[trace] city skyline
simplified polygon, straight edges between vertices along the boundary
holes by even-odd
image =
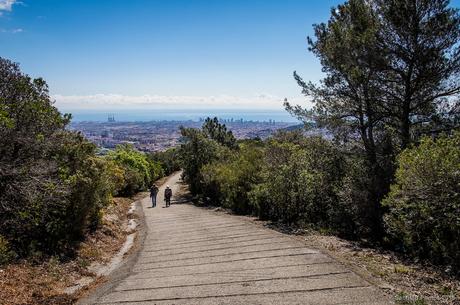
[[[118,145],[127,144],[133,145],[138,150],[147,152],[162,151],[178,146],[183,139],[180,129],[181,127],[190,128],[201,128],[204,119],[193,121],[174,121],[124,122],[120,122],[113,120],[113,116],[109,115],[105,122],[86,121],[80,122],[74,122],[70,124],[70,129],[80,132],[89,140],[97,145],[101,152],[106,152],[117,147]],[[277,122],[270,119],[264,122],[256,121],[247,121],[242,119],[226,120],[225,121],[227,127],[237,139],[265,139],[271,136],[280,130],[286,130],[290,128],[298,129],[302,125],[286,122]]]

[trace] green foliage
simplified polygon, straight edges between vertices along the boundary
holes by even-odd
[[[381,223],[380,215],[379,214],[380,208],[373,205],[381,203],[373,201],[373,195],[371,191],[372,175],[369,171],[366,162],[358,155],[348,155],[345,159],[345,172],[341,187],[337,190],[338,204],[341,208],[334,213],[339,232],[346,237],[354,238],[375,239],[376,226],[380,231]]]
[[[385,62],[385,54],[379,48],[381,42],[377,39],[379,29],[379,19],[369,2],[362,0],[350,0],[332,10],[329,22],[314,25],[316,40],[309,38],[310,49],[320,60],[326,72],[326,76],[321,84],[307,83],[294,72],[295,79],[302,88],[302,92],[313,99],[314,105],[312,111],[306,111],[301,108],[286,103],[287,110],[308,122],[313,119],[318,126],[327,128],[335,137],[336,141],[366,162],[357,161],[364,168],[362,177],[348,178],[347,182],[358,180],[360,186],[365,187],[362,192],[356,188],[350,187],[359,192],[349,192],[344,200],[350,205],[350,195],[365,196],[366,205],[361,200],[358,206],[367,206],[369,210],[368,216],[364,215],[366,223],[374,223],[372,235],[378,240],[382,236],[381,222],[378,218],[381,214],[380,202],[389,188],[391,178],[393,153],[392,149],[386,149],[388,132],[384,118],[387,112],[386,107],[381,101],[382,87],[380,83],[381,75],[377,71]]]
[[[426,305],[428,304],[426,300],[422,297],[418,296],[412,296],[408,294],[405,292],[400,292],[395,296],[395,300],[396,304],[401,305]]]
[[[15,257],[15,253],[14,252],[10,250],[10,247],[8,242],[1,234],[0,237],[0,266],[1,266],[9,262]]]
[[[385,222],[392,237],[400,242],[406,252],[424,258],[428,258],[437,263],[450,264],[458,269],[460,265],[460,176],[460,132],[450,137],[445,136],[438,139],[424,138],[419,146],[407,149],[398,158],[398,169],[396,173],[396,181],[383,204],[390,210],[385,217]]]
[[[154,162],[156,162],[160,164],[164,171],[164,175],[169,175],[176,171],[179,171],[181,168],[179,160],[179,156],[178,151],[176,148],[171,148],[165,151],[155,152],[149,155],[149,158]]]
[[[121,195],[122,190],[126,187],[125,175],[125,171],[122,166],[118,165],[115,161],[105,158],[106,164],[106,168],[107,174],[110,178],[110,184],[112,184],[113,191],[112,194],[113,196]]]
[[[381,218],[384,212],[381,206],[381,201],[387,193],[394,176],[394,161],[398,152],[416,142],[424,134],[432,134],[459,128],[460,58],[459,46],[460,36],[460,16],[458,10],[449,7],[449,1],[443,0],[417,1],[407,0],[377,1],[350,0],[332,9],[329,22],[314,25],[315,39],[308,38],[309,49],[321,62],[325,76],[320,83],[306,82],[294,71],[294,77],[302,89],[302,93],[313,102],[313,108],[308,110],[285,102],[286,109],[306,123],[313,121],[320,127],[327,128],[334,136],[335,142],[365,162],[358,162],[364,167],[363,176],[354,179],[360,186],[365,187],[364,192],[352,192],[369,202],[358,206],[368,206],[369,212],[366,222],[374,224],[371,234],[377,240],[382,240],[384,233]]]
[[[62,116],[53,105],[49,97],[46,83],[41,79],[32,79],[20,71],[18,65],[0,57],[0,227],[2,260],[14,251],[21,258],[29,255],[58,254],[72,252],[75,246],[81,239],[86,231],[95,229],[99,224],[101,217],[101,210],[108,204],[120,181],[112,178],[116,168],[108,161],[95,156],[96,147],[79,134],[67,131],[65,128],[70,119],[69,115]]]
[[[7,191],[2,198],[4,202],[9,204],[4,211],[5,218],[2,218],[2,232],[17,252],[23,256],[31,254],[69,252],[82,237],[85,231],[94,229],[100,224],[101,210],[109,204],[114,190],[113,180],[107,169],[107,162],[101,158],[95,157],[95,146],[77,134],[64,132],[54,139],[62,144],[52,154],[52,168],[37,178],[33,176],[27,177],[22,173],[13,180],[5,184]],[[9,191],[9,187],[13,187],[19,192],[14,194]],[[16,203],[13,207],[10,203]]]
[[[268,143],[266,149],[262,183],[258,184],[251,193],[253,203],[260,217],[275,220],[280,220],[289,224],[298,224],[302,223],[319,227],[335,227],[335,214],[340,212],[337,204],[338,200],[336,190],[340,186],[343,175],[344,161],[336,149],[327,141],[320,138],[304,138],[302,143],[280,142],[274,139]]]
[[[232,155],[231,150],[237,148],[236,140],[231,131],[228,131],[225,125],[219,123],[217,118],[212,119],[207,118],[204,123],[201,130],[190,128],[181,128],[181,133],[185,143],[180,146],[178,153],[183,170],[183,176],[186,182],[190,185],[190,189],[193,194],[203,194],[204,190],[202,171],[204,166],[217,160],[223,160]],[[210,197],[217,198],[217,194]]]
[[[224,151],[226,147],[223,147],[216,142],[208,138],[199,130],[191,128],[181,128],[181,133],[185,140],[185,143],[180,146],[179,150],[180,162],[183,169],[183,176],[185,181],[190,185],[190,189],[193,194],[199,194],[203,191],[201,171],[203,166],[217,159],[220,153]]]
[[[202,127],[202,131],[205,136],[213,140],[222,145],[226,146],[230,148],[237,148],[235,137],[233,135],[232,131],[228,131],[225,125],[220,123],[216,117],[212,119],[208,117],[205,121]]]
[[[58,162],[58,170],[61,183],[65,186],[69,194],[65,197],[56,211],[53,211],[55,218],[51,217],[47,221],[47,226],[50,231],[44,240],[49,239],[50,245],[61,236],[67,235],[69,240],[78,240],[82,238],[85,230],[93,230],[99,225],[101,218],[101,210],[107,206],[111,201],[111,197],[115,190],[115,186],[116,180],[112,178],[111,172],[109,170],[109,163],[104,159],[95,156],[96,148],[94,144],[90,143],[80,135],[76,134],[66,134],[62,137],[60,149],[57,153],[56,158]],[[42,207],[38,206],[36,212],[39,213]]]
[[[13,128],[14,124],[12,119],[8,117],[8,113],[6,110],[7,106],[3,103],[1,103],[0,106],[0,126],[2,126],[4,128]]]
[[[134,195],[137,191],[145,190],[156,180],[164,175],[164,173],[160,163],[150,160],[146,154],[138,151],[131,145],[119,145],[116,149],[108,154],[108,159],[114,162],[118,167],[122,169],[124,173],[123,176],[124,186],[119,191],[120,194],[128,196]]]
[[[253,187],[260,179],[260,172],[262,168],[263,156],[263,152],[262,148],[250,143],[240,145],[240,150],[236,152],[227,160],[218,160],[204,166],[201,171],[203,187],[203,195],[211,200],[215,204],[221,205],[234,211],[240,214],[250,214],[254,211],[250,202],[249,193]]]
[[[361,159],[345,154],[330,141],[317,137],[305,137],[300,131],[292,132],[279,132],[270,140],[263,142],[255,140],[239,141],[237,149],[230,149],[207,137],[202,131],[195,129],[183,129],[182,132],[186,139],[179,150],[185,177],[195,194],[202,196],[206,203],[226,207],[240,214],[256,214],[261,218],[296,225],[304,225],[335,232],[347,237],[369,236],[375,219],[369,216],[373,208],[370,204],[368,189],[368,175]]]
[[[312,112],[286,103],[287,109],[300,118],[307,121],[313,119],[321,126],[326,127],[335,132],[336,136],[359,133],[365,152],[375,154],[379,146],[379,138],[384,137],[388,130],[394,130],[394,142],[403,148],[410,144],[425,132],[447,127],[454,128],[458,121],[452,119],[459,116],[458,102],[453,98],[460,93],[459,73],[460,69],[460,55],[458,43],[460,39],[460,16],[458,10],[449,7],[449,1],[443,0],[418,1],[404,0],[385,1],[350,0],[332,9],[329,21],[314,26],[316,40],[308,38],[310,50],[320,59],[326,76],[319,86],[311,82],[306,82],[294,72],[294,76],[305,95],[312,99],[314,105]]]
[[[377,68],[381,78],[379,83],[384,89],[380,98],[387,112],[388,123],[396,128],[401,147],[404,148],[416,141],[421,134],[442,129],[456,127],[449,124],[445,126],[446,120],[453,123],[450,119],[456,106],[458,115],[458,95],[460,91],[460,55],[458,42],[460,41],[460,15],[458,9],[452,8],[448,0],[424,0],[420,1],[402,0],[393,1],[375,0],[375,14],[379,16],[380,24],[377,38],[380,43],[379,49],[385,56],[385,62]]]

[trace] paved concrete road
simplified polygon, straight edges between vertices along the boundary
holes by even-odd
[[[186,204],[173,203],[170,208],[164,208],[163,195],[164,187],[161,187],[157,208],[151,209],[149,197],[142,200],[147,226],[147,233],[144,245],[130,274],[116,285],[113,289],[98,299],[97,304],[235,304],[301,304],[305,305],[342,304],[357,304],[378,305],[389,304],[378,289],[327,256],[314,249],[307,248],[302,242],[283,234],[253,224],[239,217],[218,213]],[[174,175],[167,181],[177,192],[179,175]]]

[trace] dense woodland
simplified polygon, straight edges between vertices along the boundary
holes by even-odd
[[[319,84],[310,83],[294,72],[294,78],[314,108],[308,109],[285,102],[286,109],[305,123],[306,129],[313,125],[329,131],[333,138],[308,137],[303,130],[280,132],[268,140],[236,140],[231,132],[216,119],[207,119],[201,129],[182,128],[183,144],[177,149],[149,155],[136,151],[132,146],[121,146],[106,156],[97,156],[97,147],[78,134],[65,129],[72,116],[60,114],[50,99],[45,80],[32,78],[21,72],[16,63],[0,58],[0,264],[26,257],[37,259],[50,255],[70,256],[87,233],[98,228],[104,209],[115,195],[129,196],[146,189],[158,178],[181,168],[191,191],[200,202],[226,207],[240,214],[253,214],[263,219],[294,226],[305,227],[397,251],[405,255],[442,265],[458,274],[460,267],[460,106],[458,98],[460,90],[460,17],[458,11],[449,7],[449,0],[349,0],[331,11],[330,21],[314,26],[316,36],[308,39],[309,49],[320,59],[325,77]]]

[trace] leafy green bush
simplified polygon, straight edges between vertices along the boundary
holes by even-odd
[[[165,151],[163,151],[155,152],[149,155],[149,158],[154,162],[156,162],[160,164],[164,171],[164,175],[169,175],[176,171],[179,171],[181,168],[179,160],[178,150],[175,148],[171,148]]]
[[[190,186],[191,193],[195,195],[202,194],[203,190],[202,179],[202,173],[201,171],[203,166],[210,163],[215,160],[225,153],[226,148],[220,145],[215,141],[206,137],[201,130],[190,128],[182,128],[181,132],[185,142],[180,146],[179,150],[180,162],[183,169],[183,178]]]
[[[77,134],[65,132],[55,138],[62,144],[52,154],[53,163],[47,165],[52,167],[40,176],[34,176],[28,177],[23,174],[16,176],[14,180],[5,185],[8,191],[2,197],[3,202],[8,203],[2,222],[2,233],[8,240],[15,251],[23,257],[30,254],[70,252],[86,231],[95,229],[99,224],[101,216],[101,210],[109,204],[114,190],[113,180],[107,168],[107,162],[103,159],[95,156],[95,146]],[[14,187],[20,192],[14,193],[10,192],[8,187]]]
[[[80,135],[73,134],[63,136],[61,147],[57,155],[59,173],[60,179],[67,189],[69,193],[61,203],[60,210],[62,218],[48,219],[48,226],[53,226],[53,233],[49,233],[49,239],[51,244],[54,240],[59,240],[58,236],[67,235],[69,240],[78,240],[82,238],[85,230],[93,230],[99,225],[101,218],[101,210],[107,206],[111,201],[111,196],[115,192],[116,182],[110,170],[110,163],[100,157],[95,157],[96,147],[94,144],[90,143]]]
[[[147,189],[154,181],[164,175],[163,169],[159,163],[149,160],[146,154],[136,150],[132,145],[118,145],[116,150],[109,152],[108,159],[113,161],[117,165],[123,169],[124,175],[123,179],[124,181],[124,186],[119,191],[120,194],[128,196],[134,195],[136,192]]]
[[[217,191],[216,186],[209,181],[203,181],[202,170],[204,166],[218,160],[222,161],[232,157],[233,153],[238,147],[236,140],[231,131],[228,131],[225,125],[219,123],[217,118],[212,119],[207,118],[201,129],[189,128],[181,128],[181,134],[184,142],[180,147],[178,151],[178,155],[180,159],[180,164],[183,169],[183,177],[190,186],[191,194],[201,195],[205,192],[209,195],[211,186]],[[211,194],[211,198],[215,199],[219,198],[218,194]]]
[[[125,180],[125,171],[122,166],[118,165],[115,161],[105,158],[106,163],[107,167],[107,172],[110,177],[110,181],[113,185],[113,190],[112,195],[117,196],[117,195],[121,195],[121,191],[125,188],[127,184]]]
[[[407,149],[401,153],[398,159],[399,166],[396,173],[396,182],[392,186],[391,191],[383,203],[389,210],[385,219],[389,235],[399,242],[405,252],[429,259],[436,263],[450,264],[458,269],[460,265],[460,147],[460,132],[450,137],[444,136],[435,140],[424,137],[419,146]]]
[[[338,196],[337,208],[331,212],[338,231],[343,237],[354,238],[370,239],[374,238],[373,233],[378,231],[381,226],[381,219],[378,214],[379,206],[374,206],[373,194],[371,190],[372,177],[365,160],[358,155],[350,154],[345,157],[345,164],[344,175],[341,186],[337,190],[337,198]]]
[[[249,198],[249,193],[254,185],[260,180],[260,172],[262,168],[263,156],[263,152],[261,148],[251,144],[246,143],[241,145],[239,150],[234,152],[234,155],[228,160],[223,161],[219,160],[206,165],[202,169],[202,179],[204,196],[208,197],[212,200],[213,204],[219,204],[240,214],[251,214],[253,211]]]
[[[65,130],[71,115],[61,115],[50,100],[46,83],[41,79],[32,79],[20,71],[18,65],[0,57],[0,234],[2,238],[2,253],[5,253],[5,245],[21,257],[44,254],[59,254],[72,251],[85,232],[98,226],[101,216],[101,211],[110,201],[111,196],[115,191],[117,179],[113,179],[113,166],[103,159],[95,156],[96,147],[79,134]]]
[[[336,190],[340,186],[343,175],[343,161],[338,152],[329,142],[320,138],[304,138],[302,143],[297,144],[275,140],[269,141],[265,154],[265,165],[262,174],[262,181],[251,193],[252,201],[260,217],[275,220],[280,220],[288,224],[301,223],[322,227],[335,227],[333,214],[337,213],[337,204],[338,200]]]

